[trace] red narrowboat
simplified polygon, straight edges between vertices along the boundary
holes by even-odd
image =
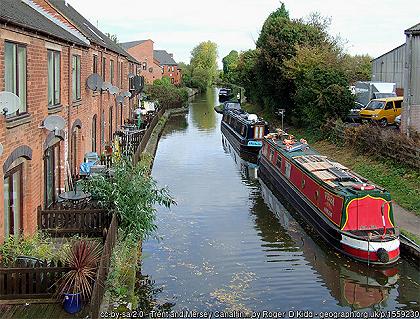
[[[287,198],[307,222],[328,242],[341,252],[355,259],[369,264],[386,265],[395,263],[399,258],[400,252],[399,247],[400,243],[398,234],[395,227],[390,193],[384,189],[375,185],[344,166],[321,155],[307,145],[305,140],[296,141],[294,137],[279,130],[279,132],[268,134],[263,140],[263,145],[260,156],[258,174],[262,180],[271,184],[278,193]]]

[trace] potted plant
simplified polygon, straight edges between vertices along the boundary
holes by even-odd
[[[96,273],[102,250],[100,243],[90,240],[79,240],[74,242],[64,255],[64,262],[72,269],[57,281],[57,296],[60,298],[64,298],[63,303],[63,308],[69,313],[78,313],[82,308],[82,300],[87,300],[91,297],[94,281],[95,283]]]

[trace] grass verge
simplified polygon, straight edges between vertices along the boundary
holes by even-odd
[[[420,237],[419,237],[412,233],[405,230],[401,229],[401,233],[413,241],[418,245],[420,246]]]

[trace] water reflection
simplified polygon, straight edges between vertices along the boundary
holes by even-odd
[[[293,241],[296,248],[302,251],[305,258],[321,276],[329,289],[332,296],[338,301],[340,306],[349,306],[352,310],[367,309],[377,310],[384,307],[389,296],[391,288],[394,288],[399,277],[397,268],[395,267],[382,270],[368,267],[359,263],[343,258],[321,243],[315,242],[300,225],[282,204],[273,194],[266,184],[260,179],[261,191],[262,197],[272,212],[274,212],[281,225]]]
[[[223,148],[225,152],[231,155],[238,169],[241,173],[244,178],[244,182],[252,181],[256,181],[258,179],[257,172],[257,165],[253,163],[251,163],[243,159],[241,156],[230,143],[228,139],[222,134],[222,142]]]
[[[184,132],[188,129],[188,125],[187,116],[189,115],[183,114],[178,114],[180,115],[173,116],[168,119],[166,125],[165,124],[165,129],[162,135],[163,137],[169,135],[171,135],[177,132]]]
[[[217,123],[216,118],[216,114],[218,114],[214,111],[214,107],[217,102],[217,92],[209,88],[204,94],[198,95],[194,102],[194,107],[190,109],[193,124],[198,128],[202,130],[209,131],[215,128]]]

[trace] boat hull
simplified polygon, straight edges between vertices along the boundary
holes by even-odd
[[[374,265],[379,265],[384,266],[394,264],[399,258],[399,238],[382,242],[372,241],[368,242],[361,238],[342,231],[328,220],[306,199],[302,195],[289,181],[287,181],[262,155],[259,160],[258,176],[270,187],[275,195],[286,198],[297,211],[305,221],[308,224],[328,243],[343,254],[360,261]],[[379,248],[383,248],[388,252],[389,258],[389,262],[381,262],[377,252]]]
[[[247,146],[248,140],[246,139],[242,139],[227,125],[222,121],[221,124],[221,130],[224,136],[228,139],[230,143],[235,149],[241,157],[246,157],[246,160],[256,163],[261,146]]]

